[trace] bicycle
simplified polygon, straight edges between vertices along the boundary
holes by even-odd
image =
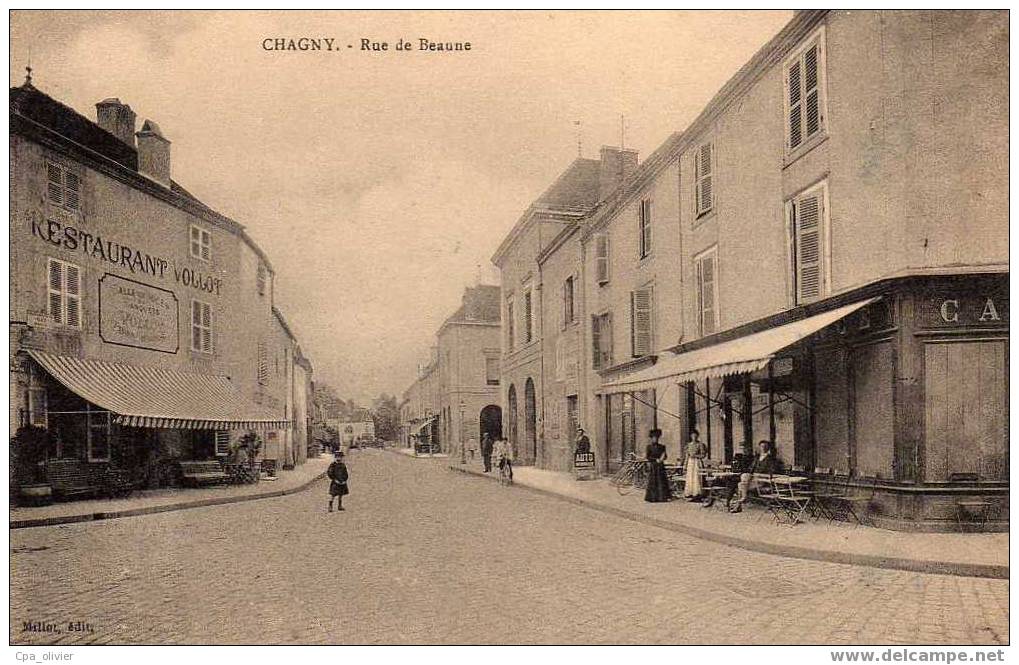
[[[610,481],[610,482],[617,490],[620,495],[627,495],[635,488],[641,489],[646,488],[648,477],[648,470],[646,460],[637,458],[635,454],[631,452],[627,456],[622,465]]]
[[[513,483],[512,468],[512,464],[507,460],[503,460],[499,465],[499,469],[500,483],[504,485],[510,485]]]

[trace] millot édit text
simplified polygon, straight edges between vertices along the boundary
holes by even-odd
[[[387,41],[368,38],[361,38],[358,42],[345,44],[346,48],[372,52],[391,51],[415,51],[438,52],[472,51],[472,44],[468,41],[438,41],[426,38],[409,39],[401,38],[394,43]],[[303,37],[295,38],[289,37],[267,37],[262,40],[261,45],[264,51],[340,51],[342,46],[335,38]]]

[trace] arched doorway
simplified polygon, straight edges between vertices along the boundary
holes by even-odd
[[[529,462],[536,462],[537,452],[536,429],[536,409],[534,384],[532,379],[528,378],[525,385],[525,434],[526,456]]]
[[[486,433],[490,435],[493,440],[502,435],[502,408],[495,404],[486,406],[481,410],[479,418],[479,438],[483,438]]]
[[[514,451],[519,450],[517,439],[517,429],[518,415],[516,390],[514,385],[510,385],[508,393],[508,425],[506,433],[507,438],[511,445]]]

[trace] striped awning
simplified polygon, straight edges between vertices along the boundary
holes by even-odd
[[[292,423],[242,395],[227,377],[100,361],[51,354],[30,349],[27,353],[58,382],[87,401],[112,413],[117,424],[134,427],[178,429],[289,429]]]
[[[765,368],[778,352],[796,343],[879,299],[875,297],[790,323],[725,342],[683,353],[658,361],[655,365],[604,384],[599,392],[605,394],[633,392],[662,387],[666,383],[671,384],[752,372]]]

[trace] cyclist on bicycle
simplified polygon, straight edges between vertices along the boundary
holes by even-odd
[[[513,477],[512,465],[513,457],[512,449],[505,437],[500,436],[495,445],[493,451],[493,456],[496,460],[499,468],[511,482]]]

